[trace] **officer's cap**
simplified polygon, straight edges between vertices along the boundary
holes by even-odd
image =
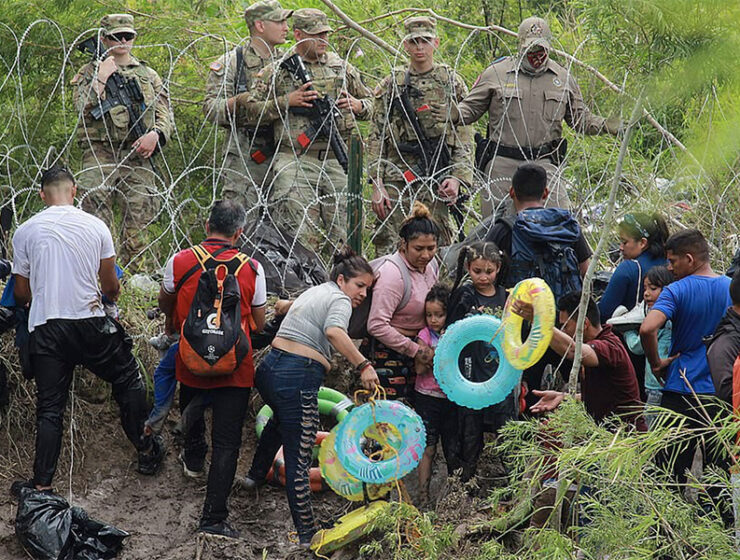
[[[406,32],[405,40],[420,38],[427,38],[432,39],[437,37],[436,32],[436,21],[433,17],[420,16],[418,17],[412,17],[408,18],[404,21],[404,25]]]
[[[293,10],[283,9],[278,0],[261,0],[249,6],[245,10],[244,17],[248,26],[252,26],[257,20],[266,21],[283,21],[289,18],[293,14]]]
[[[531,17],[522,21],[518,30],[518,36],[519,50],[523,52],[529,49],[533,46],[541,46],[547,49],[551,49],[552,34],[548,24],[544,19],[537,17]]]
[[[100,26],[106,36],[107,35],[125,32],[136,34],[134,27],[134,19],[132,15],[126,14],[110,14],[103,17],[100,22]]]
[[[294,12],[293,17],[293,21],[294,29],[298,29],[309,34],[316,34],[333,31],[328,24],[328,20],[326,14],[320,10],[312,8],[302,8]]]

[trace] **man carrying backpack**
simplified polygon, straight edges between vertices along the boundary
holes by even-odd
[[[581,289],[583,276],[586,272],[592,252],[582,233],[580,226],[569,211],[561,208],[543,208],[548,196],[546,169],[536,164],[526,163],[518,167],[512,178],[512,186],[509,193],[516,211],[516,217],[498,218],[486,237],[485,241],[493,241],[509,259],[503,287],[510,288],[524,278],[535,277],[543,278],[549,285],[557,302],[563,295]],[[523,377],[529,391],[525,398],[529,407],[537,401],[531,391],[540,388],[544,369],[547,364],[557,366],[562,359],[550,348],[539,362],[524,372]]]
[[[246,215],[244,208],[234,199],[215,202],[205,226],[207,237],[201,244],[179,252],[168,260],[159,297],[159,306],[166,316],[166,333],[181,332],[176,361],[176,376],[180,384],[180,406],[183,411],[194,398],[209,397],[213,408],[212,442],[213,448],[204,506],[198,531],[236,538],[238,533],[226,520],[228,516],[227,501],[233,483],[241,442],[241,434],[255,371],[253,362],[250,333],[262,331],[265,321],[266,287],[262,267],[239,251],[234,245],[243,231]],[[191,423],[184,437],[184,449],[180,456],[185,474],[196,477],[203,472],[207,450],[204,419],[200,418]]]

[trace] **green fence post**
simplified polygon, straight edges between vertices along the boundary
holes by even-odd
[[[362,184],[362,144],[359,138],[356,134],[352,134],[350,140],[348,170],[348,196],[347,203],[348,225],[348,244],[357,254],[362,255],[362,239],[363,207]]]

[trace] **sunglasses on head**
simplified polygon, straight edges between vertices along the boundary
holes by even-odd
[[[634,215],[630,214],[626,214],[623,221],[630,226],[639,232],[640,235],[644,238],[649,239],[650,235],[644,226],[638,222]]]
[[[120,32],[118,33],[112,33],[107,35],[107,38],[113,41],[118,42],[125,42],[133,40],[136,36],[136,33],[126,32]]]

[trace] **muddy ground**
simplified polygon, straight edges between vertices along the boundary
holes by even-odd
[[[116,405],[110,398],[108,387],[86,372],[77,372],[73,398],[68,407],[62,453],[54,482],[57,492],[75,505],[84,508],[90,516],[129,532],[130,536],[118,558],[125,560],[179,560],[312,558],[310,554],[299,552],[291,540],[292,524],[283,487],[269,487],[261,489],[257,498],[235,488],[230,505],[230,521],[243,534],[239,541],[198,537],[195,530],[204,498],[205,482],[184,477],[178,458],[180,447],[172,432],[177,422],[177,413],[173,411],[164,430],[168,451],[162,470],[154,477],[142,476],[135,471],[135,453],[120,427]],[[13,480],[30,478],[33,457],[34,427],[33,385],[11,374],[11,402],[0,418],[3,423],[0,442],[0,558],[4,560],[28,558],[15,536],[14,521],[17,505],[8,491]],[[329,524],[355,506],[351,503],[328,490],[314,495],[315,514],[322,524]],[[245,429],[237,476],[245,475],[255,446],[254,413],[260,403],[255,399]],[[434,498],[447,491],[444,465],[438,458],[432,490]],[[404,479],[412,499],[417,499],[416,472]],[[345,551],[341,558],[357,557],[356,550]],[[451,509],[461,507],[458,501]]]

